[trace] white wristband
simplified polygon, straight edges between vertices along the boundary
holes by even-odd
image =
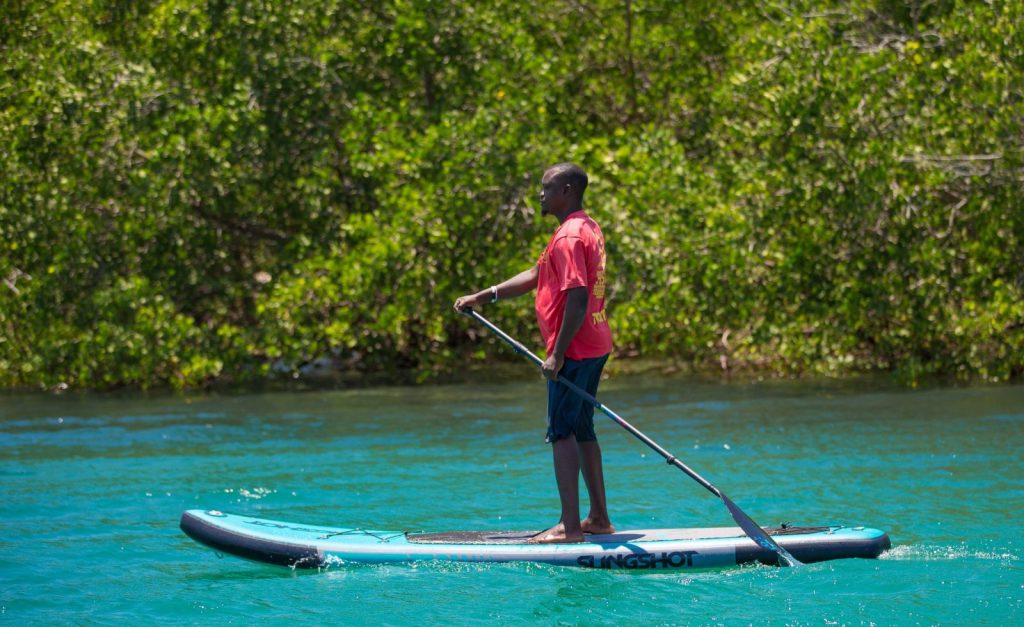
[[[490,302],[495,303],[498,299],[498,294],[497,287],[495,286],[491,286],[490,289],[492,297]]]

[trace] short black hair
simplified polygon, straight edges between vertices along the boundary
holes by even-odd
[[[581,200],[589,182],[588,176],[582,168],[574,163],[568,162],[553,165],[550,169],[555,171],[555,175],[559,181],[563,180],[576,190]]]

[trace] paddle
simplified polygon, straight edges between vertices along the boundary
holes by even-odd
[[[722,500],[741,529],[758,545],[778,555],[780,566],[796,566],[802,564],[771,538],[767,533],[720,490],[610,409],[601,403],[594,397],[570,381],[559,378],[558,381],[598,409],[634,436],[667,460],[667,462],[681,470],[710,492]],[[521,344],[471,308],[465,308],[460,312],[477,320],[509,345],[518,353],[526,357],[538,367],[543,366],[543,361]]]

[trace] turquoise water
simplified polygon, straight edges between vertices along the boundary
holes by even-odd
[[[543,443],[544,387],[539,381],[322,392],[192,396],[0,395],[0,618],[13,621],[73,623],[157,622],[324,622],[352,624],[456,623],[847,624],[1019,624],[1024,618],[1024,460],[1024,386],[908,391],[883,382],[833,383],[797,381],[750,384],[621,378],[603,383],[602,400],[721,488],[760,524],[862,523],[889,531],[895,548],[881,560],[844,560],[788,570],[762,566],[698,572],[607,572],[522,564],[484,565],[352,566],[311,573],[220,557],[181,534],[176,525],[183,509],[208,508],[317,524],[404,530],[539,529],[554,522],[557,510],[549,447]],[[620,528],[732,525],[724,505],[605,418],[598,418],[613,520]]]

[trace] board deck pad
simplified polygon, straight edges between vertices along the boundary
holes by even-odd
[[[409,542],[425,544],[469,544],[474,545],[499,544],[521,544],[526,543],[542,531],[453,531],[451,532],[427,533],[410,533],[406,535]]]
[[[627,531],[621,531],[611,534],[585,534],[585,543],[613,544],[641,541],[658,541],[709,538],[724,538],[742,535],[742,530],[736,527],[684,529],[666,529]],[[520,544],[525,543],[543,531],[452,531],[432,533],[407,533],[408,542],[422,544],[462,544],[483,545]],[[772,536],[827,532],[830,527],[793,527],[788,525],[783,527],[769,527],[764,530]]]
[[[778,554],[759,546],[738,527],[621,530],[615,533],[586,535],[584,542],[560,544],[529,544],[536,531],[459,531],[432,533],[373,530],[271,520],[210,510],[188,510],[181,515],[180,527],[189,537],[218,551],[252,560],[298,568],[319,568],[356,563],[471,562],[531,562],[576,567],[639,569],[719,568],[755,562],[778,564]],[[766,529],[779,544],[803,563],[846,558],[875,558],[891,546],[887,534],[875,528],[839,526],[786,526]]]

